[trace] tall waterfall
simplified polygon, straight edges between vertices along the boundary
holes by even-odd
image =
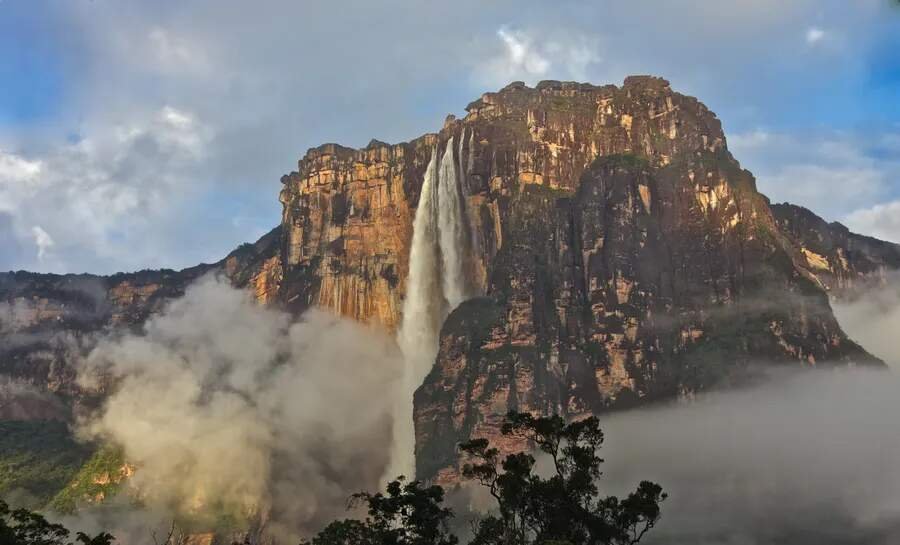
[[[463,222],[463,218],[461,190],[453,155],[453,138],[448,143],[440,165],[438,199],[438,225],[440,252],[442,257],[442,278],[443,294],[447,301],[451,310],[460,304],[467,294],[463,260],[467,257],[466,238],[467,227]]]
[[[394,414],[393,435],[393,448],[389,465],[383,480],[390,480],[399,475],[413,477],[415,472],[414,446],[415,438],[413,419],[413,395],[431,369],[437,354],[440,328],[449,312],[472,294],[471,282],[467,278],[466,262],[471,256],[465,209],[465,167],[460,147],[458,172],[454,154],[453,140],[451,136],[442,155],[434,148],[425,174],[418,206],[415,214],[406,293],[400,327],[397,337],[405,362],[401,391],[398,396]]]

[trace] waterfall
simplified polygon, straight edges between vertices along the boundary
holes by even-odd
[[[457,175],[453,155],[453,137],[448,142],[440,167],[438,199],[438,229],[443,268],[442,269],[443,293],[452,310],[466,298],[467,293],[463,261],[467,256],[466,249],[466,227],[463,221],[462,200],[460,188],[460,179]]]
[[[454,153],[453,140],[451,136],[442,155],[434,148],[426,170],[414,222],[406,294],[401,322],[397,338],[405,362],[401,390],[398,395],[394,413],[393,434],[393,448],[389,465],[383,480],[390,480],[399,475],[413,477],[415,472],[414,446],[413,395],[433,365],[438,349],[440,327],[450,311],[471,295],[470,283],[466,277],[466,260],[470,258],[463,191],[465,172],[458,173]]]

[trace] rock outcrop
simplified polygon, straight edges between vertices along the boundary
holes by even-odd
[[[828,223],[806,208],[786,203],[770,206],[781,232],[795,243],[802,256],[800,263],[817,279],[818,283],[834,297],[844,299],[853,297],[863,290],[884,286],[888,280],[890,272],[900,269],[900,245],[853,233],[843,225],[837,222]]]

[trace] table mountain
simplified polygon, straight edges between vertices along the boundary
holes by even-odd
[[[90,333],[137,326],[198,276],[217,270],[264,303],[299,312],[314,306],[397,332],[404,328],[402,316],[411,282],[411,247],[421,201],[435,207],[436,238],[422,246],[439,258],[448,255],[448,244],[457,244],[465,302],[453,309],[446,291],[438,293],[437,354],[414,398],[417,474],[447,482],[459,475],[455,443],[476,434],[509,449],[497,426],[508,409],[578,416],[693,394],[747,377],[756,364],[811,366],[882,364],[846,336],[832,314],[828,297],[850,297],[858,289],[887,282],[889,270],[900,267],[900,246],[855,234],[792,204],[772,205],[729,151],[719,119],[697,99],[674,92],[666,80],[647,76],[628,77],[622,86],[545,81],[532,88],[518,81],[468,104],[464,118],[448,117],[440,131],[394,146],[374,140],[363,150],[328,144],[309,150],[292,173],[282,177],[280,225],[256,243],[244,245],[218,263],[177,271],[147,271],[109,276],[0,273],[0,371],[77,401],[68,357]],[[447,242],[440,203],[454,193],[460,201],[454,242]],[[21,403],[9,415],[23,416]],[[447,279],[446,265],[434,274]]]

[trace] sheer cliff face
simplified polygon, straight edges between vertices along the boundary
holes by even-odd
[[[299,310],[313,305],[361,320],[395,328],[399,317],[401,292],[406,274],[414,211],[411,196],[416,193],[430,151],[423,142],[390,146],[374,142],[365,150],[355,150],[328,144],[310,151],[300,162],[298,171],[283,178],[284,187],[280,198],[284,206],[282,226],[283,232],[281,259],[286,278],[280,298],[290,307]]]
[[[658,167],[629,155],[596,158],[572,195],[526,186],[509,198],[508,236],[495,259],[487,297],[465,302],[444,323],[436,365],[415,396],[418,474],[447,482],[457,479],[459,466],[452,445],[471,436],[486,436],[506,448],[520,448],[498,433],[503,413],[513,409],[577,417],[658,399],[686,396],[713,386],[742,379],[751,364],[776,362],[796,365],[879,364],[842,332],[832,314],[826,294],[791,241],[778,232],[765,198],[755,191],[753,179],[724,152],[701,152]]]
[[[682,154],[702,149],[711,152],[725,148],[720,123],[698,100],[674,93],[663,79],[644,77],[628,78],[623,87],[551,82],[542,82],[535,90],[516,82],[497,93],[487,93],[467,107],[468,115],[460,121],[450,116],[439,134],[392,146],[374,141],[364,150],[353,150],[330,144],[312,150],[300,161],[298,171],[284,177],[281,200],[284,205],[282,255],[285,282],[280,298],[294,308],[316,305],[364,321],[397,328],[407,274],[412,223],[425,169],[434,146],[444,146],[452,136],[458,144],[453,151],[464,168],[468,199],[467,213],[479,249],[471,279],[484,289],[496,253],[505,241],[508,198],[521,187],[534,186],[567,193],[577,189],[581,175],[595,157],[619,154],[638,154],[655,166],[664,166]]]

